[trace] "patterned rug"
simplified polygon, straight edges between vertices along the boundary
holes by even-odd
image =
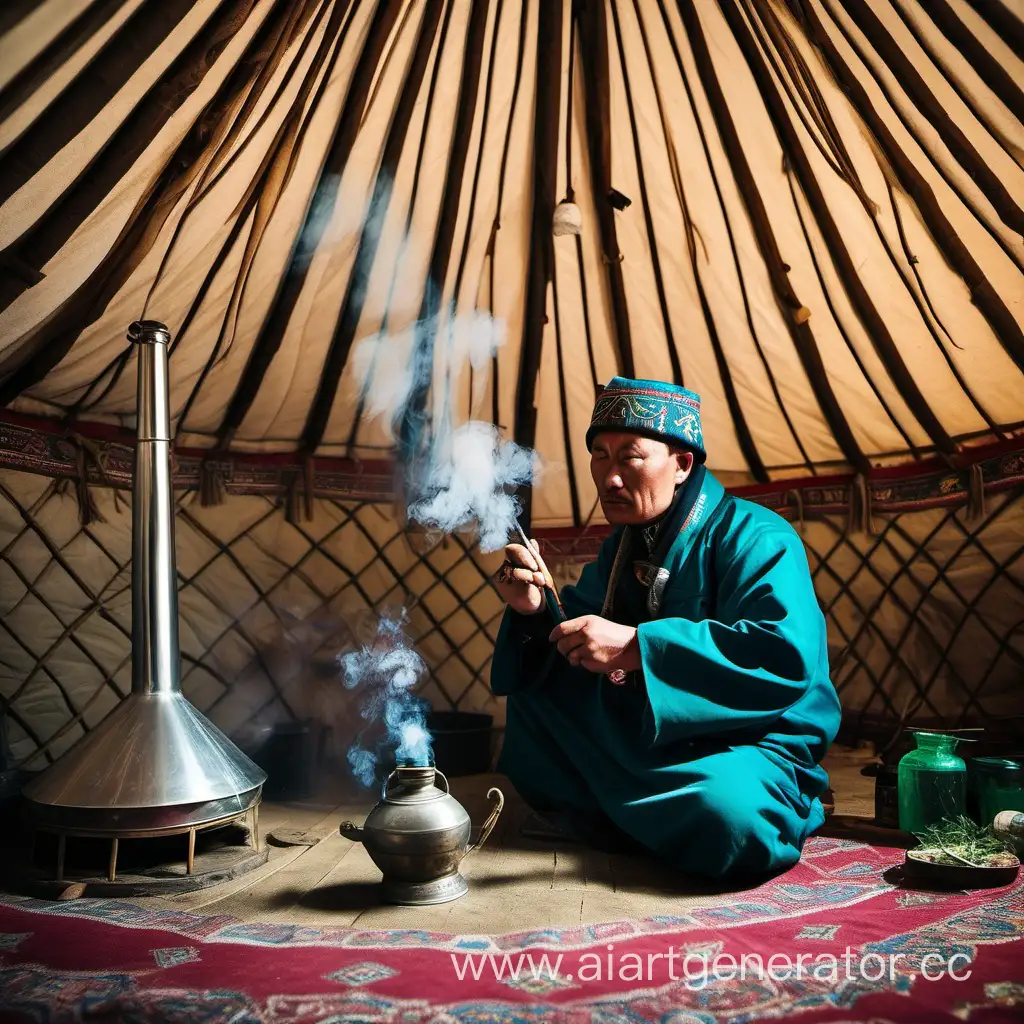
[[[817,1024],[866,1021],[917,1024],[962,1021],[987,1024],[1024,1018],[1024,883],[986,892],[941,894],[901,889],[891,879],[902,853],[844,840],[813,838],[797,868],[755,889],[715,899],[687,912],[612,923],[499,935],[455,935],[413,930],[322,929],[144,909],[125,901],[84,899],[63,904],[17,897],[0,897],[0,1016],[4,1021],[222,1022],[231,1024],[384,1021],[402,1024],[557,1021],[686,1024],[734,1024],[765,1019]]]

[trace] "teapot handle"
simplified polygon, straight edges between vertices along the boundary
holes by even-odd
[[[398,773],[398,769],[394,769],[388,776],[383,784],[382,793],[382,799],[387,799],[387,794],[388,786],[392,778]],[[440,770],[435,768],[435,775],[440,777],[444,783],[444,793],[447,794],[451,791],[446,776]]]
[[[498,788],[494,787],[488,790],[487,796],[495,799],[494,807],[482,826],[476,843],[469,847],[464,855],[466,856],[482,847],[496,824],[504,805],[504,796]]]

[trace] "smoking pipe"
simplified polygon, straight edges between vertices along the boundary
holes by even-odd
[[[544,592],[545,601],[550,612],[556,623],[567,621],[567,616],[562,605],[553,579],[538,550],[534,549],[520,523],[516,519],[514,528],[528,551],[532,552],[546,581]],[[608,679],[616,685],[622,685],[626,680],[627,673],[619,668],[606,674]]]
[[[567,616],[561,603],[554,580],[538,550],[534,548],[520,523],[516,519],[515,524],[516,532],[522,541],[527,550],[531,552],[538,562],[539,568],[546,581],[546,585],[544,589],[544,599],[549,611],[557,624],[567,620]]]

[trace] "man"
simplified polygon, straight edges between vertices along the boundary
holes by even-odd
[[[674,385],[615,377],[598,398],[587,437],[591,469],[605,516],[614,529],[595,560],[561,596],[568,620],[559,624],[544,610],[542,564],[524,545],[510,544],[496,585],[508,606],[497,639],[491,678],[492,692],[508,696],[506,734],[499,766],[530,805],[576,838],[607,849],[645,849],[684,870],[714,877],[778,872],[797,862],[805,839],[825,820],[820,799],[828,780],[819,763],[837,732],[841,709],[828,675],[826,632],[800,537],[781,517],[755,504],[731,497],[706,468],[697,394]]]

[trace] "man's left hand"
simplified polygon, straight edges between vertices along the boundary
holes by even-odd
[[[617,670],[625,672],[641,669],[641,659],[636,629],[613,622],[596,615],[586,615],[560,623],[552,632],[549,638],[573,666],[581,666],[594,673],[607,673]]]

